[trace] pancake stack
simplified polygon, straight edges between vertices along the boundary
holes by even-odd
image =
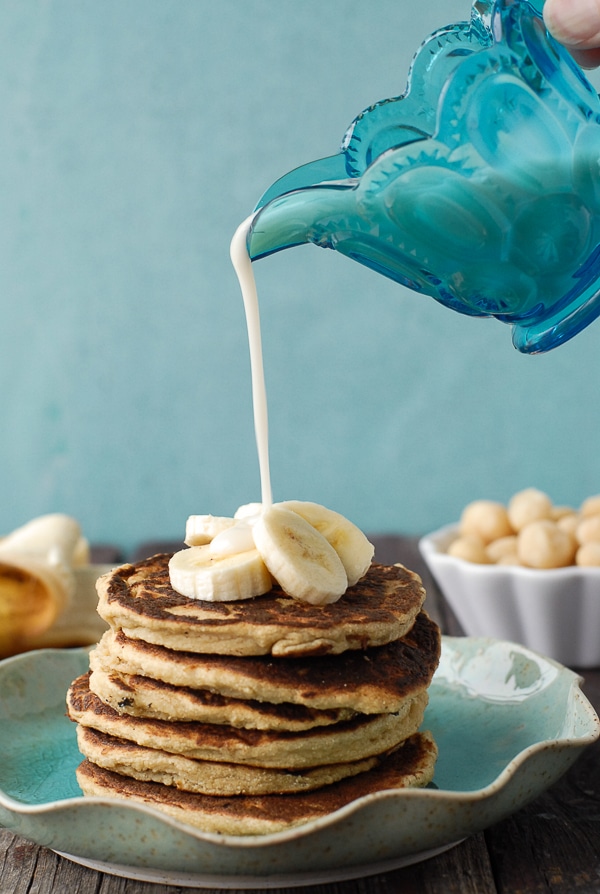
[[[437,752],[431,734],[420,731],[428,696],[427,691],[439,659],[441,634],[422,609],[425,594],[418,576],[403,567],[372,564],[364,577],[336,602],[318,607],[287,596],[276,583],[268,593],[247,601],[205,602],[178,594],[170,584],[168,555],[161,554],[107,574],[98,581],[99,613],[110,627],[90,656],[90,671],[73,682],[67,697],[68,714],[78,725],[78,745],[85,759],[76,772],[83,794],[124,798],[148,804],[208,832],[250,835],[279,831],[329,813],[363,795],[379,790],[426,784],[432,779]]]

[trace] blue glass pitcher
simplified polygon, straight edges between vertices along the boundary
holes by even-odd
[[[428,295],[461,314],[494,317],[512,325],[514,347],[525,353],[545,352],[572,337],[600,314],[600,100],[571,55],[546,32],[541,13],[543,0],[475,0],[469,21],[449,25],[428,37],[413,60],[405,94],[371,105],[350,124],[338,154],[302,166],[277,181],[261,198],[248,235],[248,250],[253,260],[301,243],[312,243],[338,251],[409,288]]]

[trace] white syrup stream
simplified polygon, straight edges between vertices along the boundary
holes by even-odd
[[[252,264],[247,247],[247,238],[254,213],[240,225],[233,236],[230,247],[230,257],[240,285],[245,311],[249,342],[255,435],[257,444],[261,486],[262,505],[266,507],[272,505],[272,494],[270,476],[268,436],[268,421],[266,391],[264,373],[258,298]]]

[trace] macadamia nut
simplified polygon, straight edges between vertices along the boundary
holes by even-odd
[[[459,537],[452,542],[447,550],[448,554],[461,559],[478,564],[489,564],[490,560],[485,549],[485,545],[479,537],[475,536],[464,535]]]
[[[460,529],[461,534],[478,536],[484,543],[488,543],[496,539],[513,533],[508,517],[506,508],[499,502],[488,500],[479,500],[471,503],[465,507],[461,516]]]
[[[527,525],[534,521],[551,518],[553,508],[551,499],[543,492],[534,488],[529,488],[515,494],[508,503],[508,515],[509,521],[514,531],[519,532]]]
[[[578,543],[581,545],[591,542],[600,542],[600,515],[591,515],[582,519],[577,526],[575,530],[575,537]]]
[[[589,497],[583,501],[580,507],[580,514],[583,516],[588,516],[600,514],[600,495],[595,495]]]
[[[517,549],[520,562],[528,567],[544,569],[563,567],[573,563],[575,552],[575,544],[571,536],[559,528],[555,523],[548,519],[540,519],[527,525],[519,532]]]
[[[506,556],[512,556],[517,557],[517,536],[513,534],[496,539],[486,546],[486,551],[490,561],[497,563]]]
[[[573,513],[559,517],[556,522],[559,528],[574,537],[577,527],[581,523],[581,518],[578,514],[573,512]]]
[[[496,563],[497,565],[506,566],[521,566],[522,564],[516,552],[512,553],[508,553],[502,556]]]
[[[551,518],[556,521],[557,521],[565,517],[576,516],[577,514],[573,508],[569,506],[552,506]]]
[[[581,545],[577,551],[575,558],[576,565],[585,566],[589,567],[600,566],[600,542],[591,541],[582,545]]]

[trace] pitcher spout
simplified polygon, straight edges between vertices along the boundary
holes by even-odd
[[[311,243],[324,247],[334,248],[335,233],[349,216],[352,206],[353,181],[341,181],[319,186],[310,186],[283,193],[272,199],[258,209],[251,223],[248,235],[248,252],[253,261],[287,248],[302,244]]]
[[[346,180],[350,175],[347,168],[345,157],[342,153],[341,153],[304,164],[287,173],[274,182],[263,194],[254,209],[260,209],[274,199],[286,194],[297,190]]]

